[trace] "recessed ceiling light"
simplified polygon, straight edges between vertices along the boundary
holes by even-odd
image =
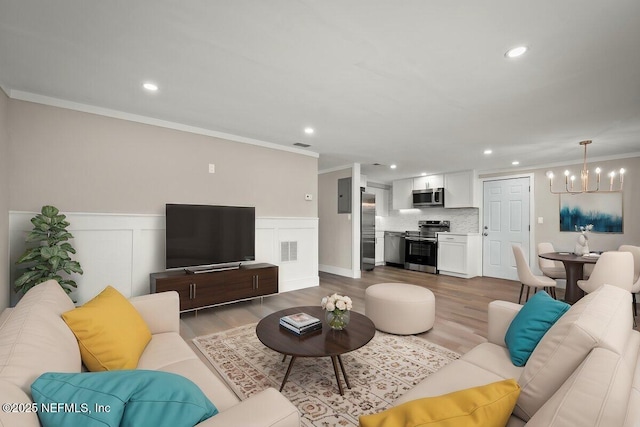
[[[527,52],[528,48],[525,46],[519,46],[508,50],[505,54],[505,57],[510,58],[516,58],[521,56],[525,53]]]
[[[487,155],[492,154],[492,150],[490,149],[486,149],[485,151],[484,149],[484,154]]]
[[[314,133],[314,129],[310,127],[306,127],[304,130],[305,133],[309,135],[313,134]]]
[[[521,163],[518,161],[514,161],[513,160],[512,165],[518,165]]]
[[[143,88],[149,91],[150,91],[154,92],[158,90],[158,86],[155,84],[150,82],[146,82],[143,84]]]
[[[392,169],[396,169],[397,167],[397,165],[393,164],[391,164],[390,167]]]

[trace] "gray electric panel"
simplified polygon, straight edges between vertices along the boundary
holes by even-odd
[[[352,177],[338,179],[338,213],[352,213],[352,201],[351,197],[352,185]]]

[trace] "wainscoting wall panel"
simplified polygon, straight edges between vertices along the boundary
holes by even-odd
[[[279,266],[279,285],[280,293],[319,285],[318,266],[318,218],[256,218],[256,260],[273,264]],[[298,241],[297,261],[280,261],[280,248],[283,241]]]
[[[165,219],[163,215],[84,213],[65,213],[70,224],[69,231],[75,236],[71,242],[77,251],[75,259],[81,263],[84,271],[82,276],[74,275],[79,288],[71,296],[80,304],[86,302],[108,285],[112,285],[127,297],[149,293],[149,273],[164,270],[165,246]],[[318,218],[256,218],[256,262],[264,262],[279,265],[279,290],[284,292],[318,285]],[[31,220],[35,212],[12,212],[9,216],[9,239],[10,275],[12,285],[21,272],[14,263],[25,249],[25,237],[32,228]],[[280,262],[280,241],[298,241],[298,256],[296,261]],[[11,304],[15,305],[17,298],[12,291]]]

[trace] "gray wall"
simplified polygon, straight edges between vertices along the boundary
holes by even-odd
[[[11,210],[38,211],[43,204],[53,204],[65,212],[136,213],[163,213],[166,202],[238,205],[255,206],[257,217],[317,217],[317,197],[305,202],[305,193],[317,194],[317,158],[310,156],[231,141],[24,101],[9,100],[10,166],[11,191],[9,205]],[[215,163],[215,174],[208,174],[208,163]]]
[[[8,246],[9,242],[8,231],[9,189],[9,140],[7,119],[8,111],[8,98],[4,92],[0,88],[0,261],[0,311],[9,306],[9,285]]]
[[[318,212],[319,222],[319,262],[321,270],[325,267],[331,267],[346,270],[352,270],[352,234],[351,215],[337,213],[338,188],[338,179],[352,176],[352,168],[320,174],[318,178],[318,196],[319,208]]]
[[[597,233],[588,233],[590,249],[600,251],[615,250],[622,244],[640,245],[640,224],[638,220],[640,209],[640,157],[606,161],[590,161],[588,165],[592,175],[596,166],[600,166],[603,171],[603,177],[612,170],[618,170],[623,166],[626,170],[623,192],[623,234]],[[554,178],[554,189],[558,189],[563,186],[564,179],[563,170],[568,169],[578,176],[582,168],[581,164],[564,167],[559,167],[544,169],[538,169],[534,171],[535,189],[535,218],[531,219],[536,222],[538,217],[543,217],[544,224],[536,224],[536,243],[543,242],[552,242],[558,250],[573,250],[578,236],[576,232],[559,232],[559,196],[549,193],[549,182],[545,172],[552,170],[557,178]],[[609,179],[607,176],[606,183],[602,182],[600,186],[608,188]],[[595,185],[594,178],[590,176],[591,186]],[[617,177],[615,181],[617,186]]]
[[[588,167],[593,175],[597,165],[602,168],[603,182],[600,188],[609,188],[604,182],[604,176],[612,170],[618,170],[623,166],[626,170],[623,194],[623,234],[597,233],[588,233],[590,249],[596,251],[616,250],[621,244],[640,245],[640,224],[637,220],[640,209],[640,156],[620,159],[604,161],[588,160]],[[542,242],[551,242],[557,250],[565,251],[573,251],[578,235],[574,232],[559,232],[559,196],[549,192],[549,182],[545,172],[550,170],[555,174],[553,190],[559,190],[564,187],[564,170],[568,169],[578,176],[583,164],[569,165],[521,171],[521,173],[534,173],[534,216],[530,221],[535,227],[534,240],[536,244]],[[491,174],[481,175],[480,178],[485,178],[517,175],[514,171],[502,174]],[[543,224],[536,223],[539,217],[543,217]],[[590,177],[591,186],[595,185],[594,178]],[[615,183],[617,185],[617,177]]]
[[[0,284],[0,309],[9,305],[8,211],[38,212],[44,204],[56,205],[62,212],[153,214],[163,214],[166,203],[186,203],[255,206],[258,217],[291,217],[316,218],[318,177],[316,157],[143,124],[50,106],[10,99],[0,93],[0,242],[0,276],[5,284]],[[215,163],[215,174],[208,174],[208,163]],[[313,194],[313,201],[305,201],[305,194]]]

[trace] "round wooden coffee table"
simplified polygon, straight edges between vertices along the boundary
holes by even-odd
[[[368,343],[375,334],[375,327],[372,321],[364,315],[351,311],[349,324],[345,329],[340,331],[331,329],[327,324],[325,318],[325,312],[320,306],[299,306],[278,311],[267,316],[260,321],[256,328],[257,337],[265,346],[286,356],[292,356],[280,389],[282,391],[297,357],[330,357],[331,359],[340,394],[344,395],[338,369],[338,363],[348,389],[350,386],[341,355],[357,349]],[[279,325],[279,319],[286,315],[294,314],[300,312],[304,312],[319,319],[323,322],[322,329],[299,336],[287,330]]]

